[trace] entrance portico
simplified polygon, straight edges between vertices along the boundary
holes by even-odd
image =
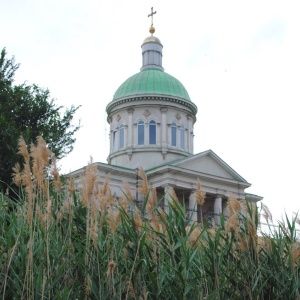
[[[231,195],[240,200],[246,199],[245,189],[251,185],[222,160],[212,151],[209,150],[204,152],[200,153],[170,164],[159,166],[149,170],[145,170],[151,187],[156,187],[159,197],[164,197],[164,207],[166,212],[168,212],[168,204],[172,196],[170,191],[174,190],[177,198],[182,205],[184,204],[188,213],[187,217],[192,221],[201,222],[206,222],[213,218],[216,224],[220,224],[220,214],[224,212],[226,206],[227,198]],[[197,189],[197,179],[200,179],[202,191],[206,193],[205,202],[201,208],[190,195]],[[257,201],[262,199],[261,197],[257,197],[249,200]]]

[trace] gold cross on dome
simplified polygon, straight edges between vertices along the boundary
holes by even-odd
[[[157,13],[156,10],[154,13],[153,11],[153,7],[151,7],[151,14],[148,15],[149,18],[151,15],[151,27],[153,27],[153,15]]]

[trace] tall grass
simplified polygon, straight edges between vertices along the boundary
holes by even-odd
[[[29,152],[23,141],[20,141],[20,153],[24,159],[24,165],[15,167],[15,182],[20,185],[20,199],[16,203],[0,193],[0,294],[3,299],[300,299],[299,265],[300,261],[300,243],[296,240],[295,223],[300,221],[296,216],[291,222],[287,219],[279,225],[280,230],[272,235],[257,236],[258,212],[256,207],[244,201],[238,201],[231,196],[228,201],[228,218],[221,217],[221,225],[208,227],[204,224],[191,223],[186,217],[185,207],[181,206],[174,193],[168,206],[168,215],[163,211],[160,204],[165,199],[157,199],[156,191],[149,186],[145,172],[141,169],[139,173],[140,178],[139,193],[145,198],[141,209],[136,205],[128,185],[124,185],[122,199],[114,199],[109,186],[109,178],[100,188],[95,168],[92,163],[87,166],[82,182],[80,191],[76,191],[71,175],[61,184],[55,161],[42,139],[38,139],[37,146],[32,145]],[[195,195],[201,205],[204,201],[204,195],[199,184]]]

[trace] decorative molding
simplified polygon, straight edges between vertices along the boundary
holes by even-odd
[[[127,151],[127,154],[129,158],[129,161],[131,161],[132,155],[132,153],[133,155],[132,150],[128,150],[130,151]]]
[[[177,113],[176,116],[175,116],[178,121],[182,118],[181,117],[180,113]]]
[[[116,119],[118,123],[121,119],[121,116],[118,114],[116,118]]]
[[[166,101],[180,104],[185,106],[192,110],[193,115],[196,115],[197,111],[197,107],[193,102],[177,97],[165,97],[159,96],[161,97],[155,96],[140,96],[138,97],[132,97],[117,99],[112,101],[107,105],[106,110],[108,114],[109,115],[112,109],[117,106],[121,104],[124,104],[129,102],[132,103],[136,101],[143,100],[162,100]]]
[[[151,114],[151,112],[147,109],[146,109],[143,114],[146,118],[150,116]]]

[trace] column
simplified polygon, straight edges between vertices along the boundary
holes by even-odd
[[[133,123],[132,119],[133,117],[133,113],[134,109],[133,108],[129,108],[128,110],[127,108],[128,116],[128,126],[127,143],[127,147],[130,148],[132,147],[132,141],[133,137],[132,133],[133,129]]]
[[[177,141],[176,146],[177,147],[175,148],[180,149],[180,126],[179,124],[181,123],[177,123],[176,130],[176,143]]]
[[[114,152],[113,151],[113,132],[114,131],[110,130],[110,153]]]
[[[190,115],[187,115],[188,127],[187,144],[187,150],[189,153],[193,153],[192,144],[192,129],[191,122],[192,124],[192,119]]]
[[[191,223],[197,222],[198,220],[198,218],[196,198],[192,196],[192,192],[191,195],[189,198],[189,206],[188,204],[189,212],[189,218],[191,221]]]
[[[112,153],[113,151],[113,138],[112,123],[112,119],[110,116],[108,119],[108,122],[110,126],[109,136],[110,140],[110,149],[109,153]]]
[[[214,202],[214,218],[216,225],[220,225],[220,215],[222,212],[222,199],[221,195],[217,195]]]
[[[164,187],[164,211],[167,215],[169,212],[169,207],[171,204],[170,205],[171,198],[169,193],[169,189],[170,187],[171,186],[167,185],[165,186]]]
[[[161,134],[162,148],[165,149],[167,148],[167,118],[166,113],[167,115],[167,108],[163,107],[164,108],[161,108],[162,119],[161,120]]]

